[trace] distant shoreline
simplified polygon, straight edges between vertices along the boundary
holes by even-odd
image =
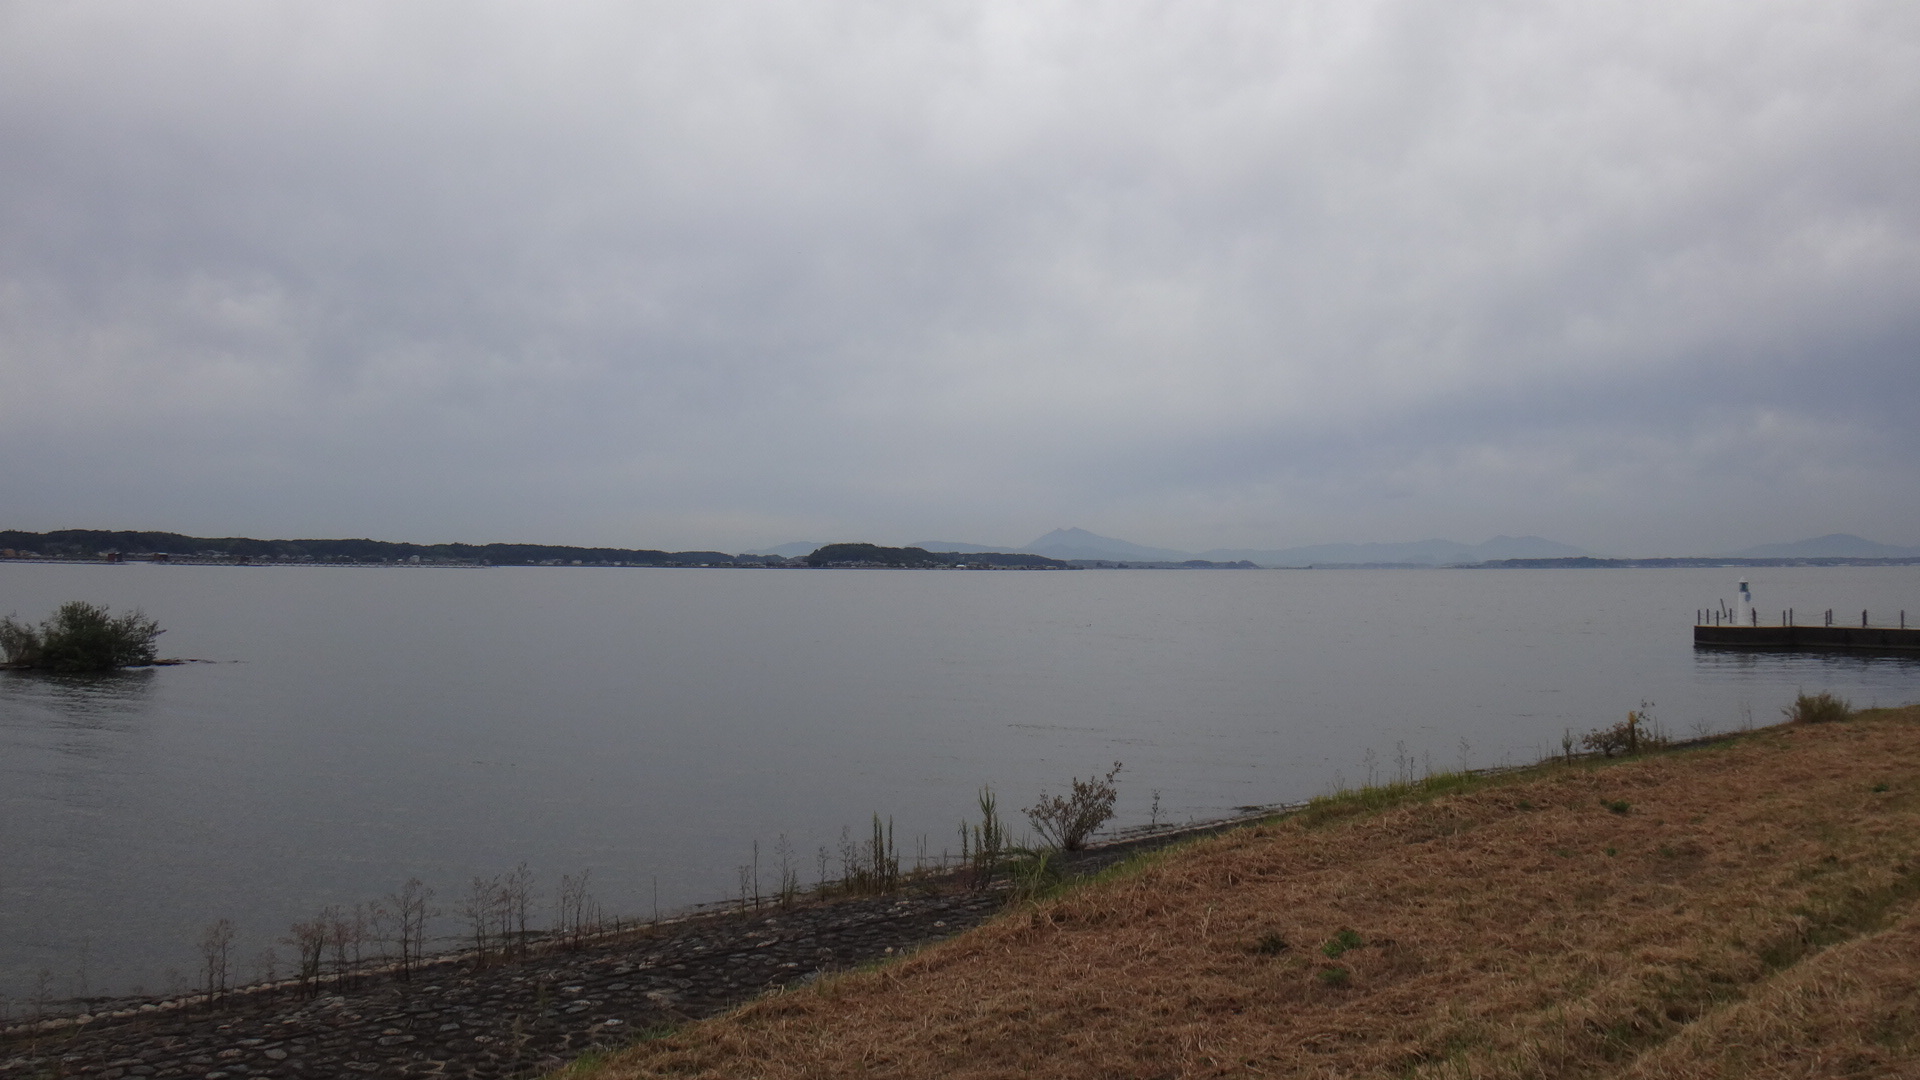
[[[1399,570],[1660,569],[1920,566],[1920,557],[1867,558],[1859,557],[1786,558],[1693,557],[1625,559],[1582,558],[1496,560],[1480,563],[1437,564],[1419,563],[1315,563],[1297,566],[1260,566],[1252,563],[1168,562],[1128,562],[1113,560],[1065,560],[1062,566],[1006,566],[963,563],[931,566],[865,565],[808,566],[802,558],[783,562],[760,560],[719,562],[559,561],[501,563],[437,558],[392,561],[297,559],[171,555],[158,559],[142,554],[112,558],[101,555],[0,554],[0,564],[109,565],[135,564],[244,567],[339,567],[385,569],[474,569],[552,567],[684,569],[944,570],[1039,571],[1107,569],[1114,570]]]
[[[933,550],[849,542],[824,544],[806,555],[735,554],[714,550],[675,551],[534,544],[419,544],[361,539],[264,540],[246,537],[206,538],[166,532],[113,530],[58,530],[42,533],[0,529],[0,562],[108,563],[133,562],[203,565],[320,565],[477,567],[500,566],[590,566],[607,567],[885,569],[1004,569],[1029,570],[1118,569],[1600,569],[1879,566],[1920,565],[1920,555],[1844,556],[1687,556],[1614,558],[1580,555],[1494,559],[1474,562],[1376,561],[1255,562],[1247,559],[1227,561],[1198,558],[1058,558],[1023,552]]]

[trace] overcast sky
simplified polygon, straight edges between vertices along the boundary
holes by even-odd
[[[159,528],[189,533],[746,548],[799,539],[1018,543],[1064,525],[1187,550],[1533,533],[1614,554],[1698,553],[1840,531],[1920,545],[1920,6],[1908,0],[1007,3],[97,3],[0,3],[0,528]]]

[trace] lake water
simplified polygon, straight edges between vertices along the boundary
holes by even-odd
[[[552,568],[486,569],[121,566],[0,563],[0,609],[36,620],[69,598],[143,609],[167,627],[161,654],[222,661],[79,680],[0,674],[0,990],[19,1008],[44,968],[53,994],[157,992],[192,978],[201,929],[222,916],[238,925],[237,969],[321,905],[377,899],[417,874],[450,911],[468,879],[528,864],[550,903],[561,875],[591,869],[593,894],[608,912],[635,916],[732,895],[757,839],[765,883],[782,833],[814,880],[816,849],[887,814],[906,855],[949,848],[981,785],[993,785],[1011,818],[1040,792],[1122,761],[1120,824],[1145,824],[1157,790],[1163,820],[1202,819],[1392,775],[1400,755],[1435,769],[1527,762],[1558,749],[1562,733],[1613,724],[1644,700],[1676,736],[1773,722],[1797,690],[1835,690],[1863,705],[1920,701],[1920,661],[1831,655],[1696,653],[1689,640],[1695,609],[1731,599],[1739,570],[905,572]],[[1920,567],[1748,569],[1761,611],[1920,613]]]

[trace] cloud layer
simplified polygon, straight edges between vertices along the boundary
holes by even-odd
[[[0,444],[5,525],[745,548],[799,537],[1015,541],[1066,523],[1182,549],[1531,532],[1617,553],[1712,550],[1833,531],[1920,543],[1920,184],[1920,10],[1895,2],[1469,3],[738,4],[0,4]]]

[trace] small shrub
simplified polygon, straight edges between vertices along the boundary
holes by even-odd
[[[1671,741],[1654,721],[1650,711],[1651,703],[1642,702],[1640,709],[1629,711],[1625,720],[1610,728],[1598,729],[1582,737],[1581,744],[1587,751],[1600,753],[1604,757],[1611,757],[1617,753],[1629,756],[1667,745]]]
[[[1049,851],[1028,851],[1016,848],[1005,865],[1012,901],[1017,902],[1041,899],[1063,880],[1058,869],[1053,862],[1053,853]]]
[[[1845,721],[1852,717],[1853,710],[1848,700],[1824,691],[1816,695],[1799,694],[1793,704],[1781,710],[1790,723],[1821,723]]]
[[[1331,987],[1343,987],[1347,985],[1350,979],[1350,973],[1346,968],[1335,965],[1320,969],[1317,976],[1322,983]]]
[[[1038,803],[1025,811],[1034,828],[1047,843],[1061,850],[1076,851],[1084,849],[1087,839],[1100,827],[1113,817],[1117,793],[1114,781],[1123,765],[1116,761],[1104,778],[1072,779],[1070,795],[1064,796],[1042,796]]]
[[[155,621],[136,610],[116,618],[111,616],[107,607],[74,600],[63,605],[37,628],[8,616],[0,619],[0,649],[9,665],[67,673],[111,670],[123,667],[152,664],[156,657],[155,640],[162,631]]]
[[[1278,955],[1288,949],[1289,945],[1277,931],[1268,931],[1260,936],[1253,947],[1252,951],[1260,955],[1271,956]]]
[[[1322,953],[1330,958],[1335,958],[1350,950],[1362,947],[1365,943],[1357,932],[1350,928],[1343,928],[1320,948]]]
[[[1631,804],[1624,800],[1605,801],[1603,804],[1610,812],[1620,815],[1625,815],[1631,810]]]
[[[1883,793],[1890,790],[1890,785],[1886,782],[1882,781],[1874,785],[1872,789],[1873,793]]]

